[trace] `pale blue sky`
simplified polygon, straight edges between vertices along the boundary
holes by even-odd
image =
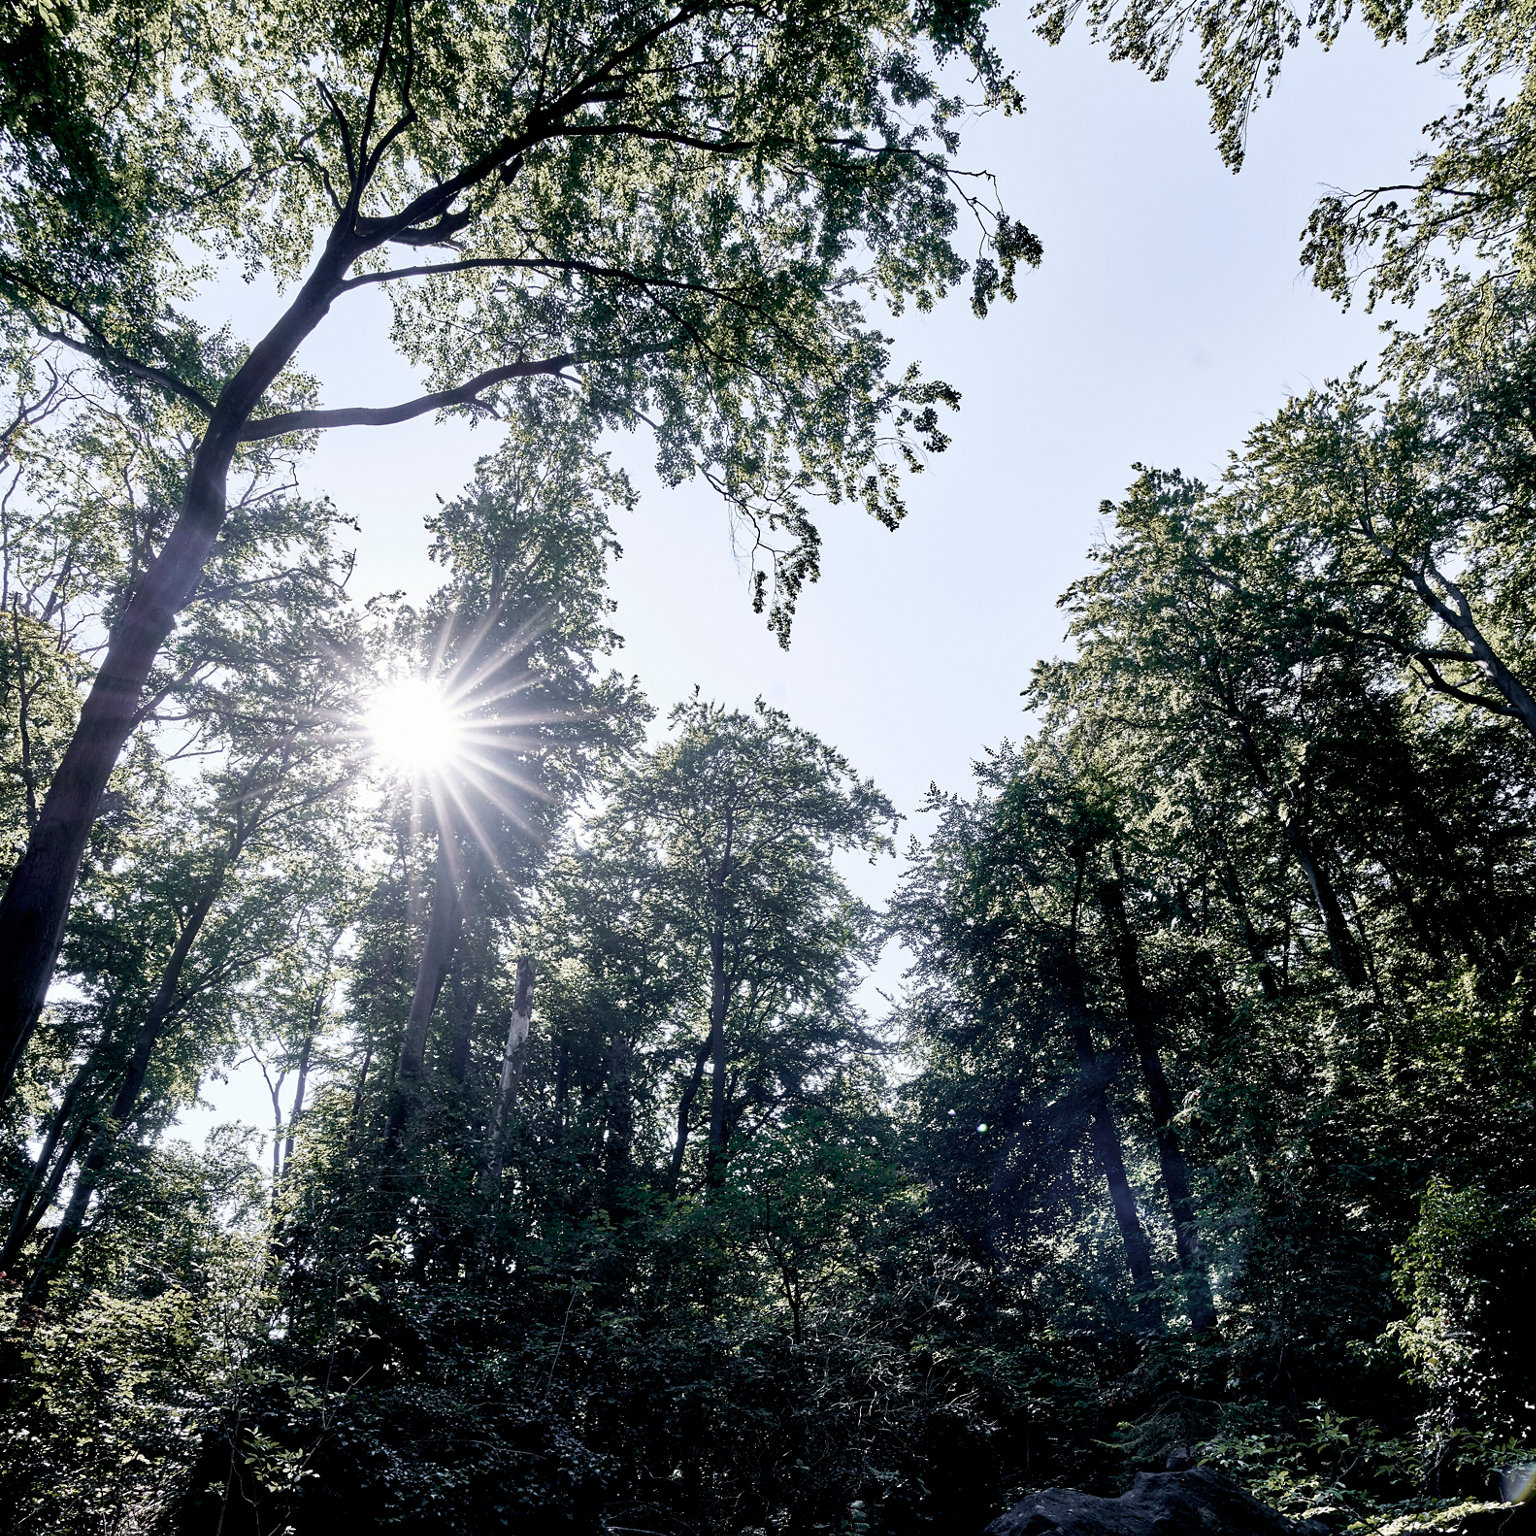
[[[1414,63],[1422,47],[1381,48],[1353,27],[1331,53],[1303,50],[1252,122],[1247,166],[1235,177],[1221,165],[1206,125],[1207,105],[1187,66],[1158,86],[1077,35],[1053,50],[1030,35],[1023,5],[1001,12],[995,34],[1028,99],[1024,117],[979,119],[966,135],[965,163],[996,172],[1006,205],[1043,239],[1044,265],[1020,278],[1018,302],[976,322],[962,297],[894,326],[902,351],[963,392],[950,450],[910,485],[911,517],[895,535],[848,508],[827,512],[823,580],[804,594],[791,650],[783,653],[751,610],[723,508],[704,486],[667,492],[653,479],[645,437],[619,439],[614,448],[642,491],[641,507],[620,529],[627,554],[614,575],[625,666],[663,709],[698,684],[710,698],[746,707],[758,693],[840,748],[908,813],[931,781],[959,790],[981,748],[1021,729],[1019,692],[1037,659],[1060,649],[1063,622],[1054,599],[1083,568],[1102,500],[1123,490],[1136,460],[1212,477],[1246,431],[1296,391],[1374,355],[1379,318],[1341,310],[1313,290],[1298,267],[1299,231],[1321,191],[1402,180],[1424,125],[1455,99],[1451,84]],[[356,593],[431,587],[422,516],[459,489],[493,433],[425,420],[400,428],[330,432],[309,468],[309,481],[362,523]],[[388,347],[383,303],[361,297],[338,309],[300,356],[330,405],[379,404],[414,393],[417,385]],[[237,292],[237,327],[254,332],[273,302],[256,287]],[[883,898],[896,872],[892,863],[856,876],[864,895]]]

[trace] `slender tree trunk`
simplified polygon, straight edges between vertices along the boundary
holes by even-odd
[[[711,875],[710,991],[709,1042],[712,1062],[710,1131],[706,1165],[706,1181],[713,1188],[723,1179],[727,1133],[728,1069],[725,1026],[729,995],[725,959],[726,925],[729,883],[734,869],[734,807],[728,803],[725,810],[724,844],[720,863]]]
[[[1139,1311],[1148,1326],[1160,1326],[1161,1321],[1154,1293],[1155,1278],[1149,1245],[1126,1170],[1119,1131],[1107,1101],[1103,1068],[1094,1051],[1089,1025],[1080,1017],[1070,1026],[1083,1091],[1090,1113],[1090,1138],[1109,1191],[1112,1208],[1121,1234]]]
[[[689,1132],[691,1108],[702,1080],[704,1066],[711,1056],[714,1042],[712,1032],[696,1050],[694,1064],[688,1081],[680,1098],[677,1115],[677,1129],[667,1181],[668,1193],[676,1193],[684,1160]]]
[[[1108,1104],[1105,1072],[1093,1046],[1082,969],[1077,953],[1080,904],[1087,855],[1079,854],[1071,922],[1071,951],[1067,959],[1066,978],[1070,1015],[1070,1031],[1079,1070],[1081,1090],[1089,1112],[1090,1139],[1108,1187],[1112,1208],[1121,1234],[1139,1316],[1147,1328],[1161,1328],[1161,1314],[1155,1291],[1156,1283],[1149,1244],[1127,1173],[1119,1131]]]
[[[1358,989],[1366,988],[1369,980],[1334,886],[1322,866],[1306,832],[1277,788],[1261,751],[1245,721],[1232,715],[1232,722],[1241,743],[1244,755],[1259,787],[1281,822],[1288,847],[1307,880],[1322,920],[1335,968],[1348,986]]]
[[[1217,1320],[1189,1182],[1187,1163],[1173,1122],[1174,1105],[1153,1030],[1152,1005],[1144,983],[1137,942],[1126,911],[1122,868],[1115,852],[1116,879],[1102,883],[1100,897],[1115,949],[1130,1027],[1150,1105],[1161,1173],[1174,1227],[1176,1248],[1191,1325],[1198,1334],[1215,1326]]]
[[[725,1030],[725,1018],[728,994],[725,971],[723,923],[718,920],[711,938],[711,994],[709,1048],[712,1062],[710,1131],[706,1169],[707,1182],[712,1186],[718,1185],[723,1175],[726,1134],[728,1066]]]
[[[66,1210],[27,1290],[26,1304],[40,1308],[50,1288],[79,1239],[92,1196],[111,1160],[121,1130],[137,1107],[154,1049],[177,1006],[180,981],[189,955],[233,865],[256,826],[258,817],[240,823],[218,864],[205,881],[140,1024],[132,1055],[108,1116],[95,1132],[88,1155],[78,1174]]]
[[[413,993],[396,1070],[395,1098],[384,1139],[389,1149],[398,1147],[403,1131],[419,1106],[430,1020],[454,953],[462,921],[463,906],[450,861],[450,833],[440,827],[431,910],[419,958]]]
[[[498,1092],[489,1135],[489,1152],[485,1187],[493,1194],[499,1187],[503,1170],[506,1120],[526,1066],[527,1042],[531,1028],[531,1014],[535,973],[532,958],[525,955],[517,959],[513,1007],[504,1049]]]
[[[1425,605],[1466,642],[1473,662],[1506,701],[1504,712],[1519,720],[1529,733],[1536,737],[1536,700],[1521,679],[1503,661],[1484,634],[1462,588],[1431,562],[1421,572],[1394,551],[1391,552]],[[1435,688],[1472,703],[1477,700],[1443,679],[1427,658],[1420,657]],[[1367,530],[1367,535],[1380,549],[1386,546]],[[1438,584],[1442,591],[1437,593],[1430,581]]]
[[[453,1081],[462,1088],[469,1084],[474,1028],[486,980],[486,969],[483,950],[478,954],[464,940],[465,929],[473,940],[478,920],[478,895],[486,872],[484,856],[476,840],[467,854],[460,895],[460,932],[456,943],[457,975],[463,1004],[454,1020],[448,1055],[448,1072]]]
[[[1222,867],[1222,880],[1252,964],[1266,999],[1272,1002],[1278,1000],[1281,991],[1274,969],[1260,942],[1253,924],[1240,878],[1230,861],[1224,861]]]
[[[181,612],[194,595],[227,513],[226,479],[244,427],[273,381],[327,312],[344,274],[362,247],[337,223],[314,270],[286,311],[223,387],[191,464],[177,521],[128,599],[108,639],[106,653],[83,706],[79,722],[53,776],[25,850],[0,901],[0,1103],[6,1098],[47,996],[79,867],[106,783],[130,734],[136,727],[155,660]]]
[[[557,1043],[555,1060],[553,1137],[555,1145],[563,1146],[569,1085],[569,1042],[562,1036]]]
[[[286,1172],[294,1154],[296,1125],[302,1113],[314,1039],[314,1020],[309,1031],[306,1035],[299,1060],[294,1094],[287,1125],[287,1135],[284,1141],[281,1172]],[[320,1011],[317,1005],[316,1014]]]
[[[1285,831],[1289,848],[1305,876],[1323,920],[1331,957],[1341,977],[1351,987],[1363,990],[1369,983],[1369,978],[1335,888],[1312,848],[1310,841],[1299,827],[1287,820]]]
[[[453,1036],[450,1044],[448,1068],[451,1079],[463,1088],[469,1083],[474,1030],[485,981],[485,966],[479,958],[474,961],[468,977],[464,976],[463,956],[461,951],[461,965],[459,973],[460,989],[464,994],[462,1003],[453,1022]]]
[[[75,1128],[62,1151],[53,1162],[41,1187],[30,1185],[27,1194],[18,1200],[13,1212],[4,1247],[0,1252],[0,1274],[8,1274],[19,1265],[22,1251],[43,1217],[55,1201],[67,1171],[77,1155],[89,1128],[89,1120],[82,1120]]]
[[[620,1192],[629,1170],[633,1138],[634,1107],[632,1093],[632,1042],[622,1034],[611,1039],[608,1054],[606,1131],[604,1145],[604,1205],[610,1216],[620,1215]]]
[[[61,1155],[55,1160],[58,1144],[87,1082],[95,1075],[107,1044],[104,1037],[97,1041],[67,1087],[30,1171],[16,1197],[3,1246],[0,1250],[0,1273],[9,1273],[17,1264],[22,1248],[55,1198],[68,1166],[72,1162],[89,1124],[89,1116],[82,1119],[70,1137]]]

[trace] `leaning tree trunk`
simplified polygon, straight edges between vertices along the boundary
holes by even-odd
[[[1089,1024],[1080,1014],[1072,1021],[1071,1032],[1079,1068],[1080,1086],[1090,1114],[1090,1137],[1101,1172],[1106,1179],[1112,1207],[1121,1235],[1139,1313],[1147,1327],[1160,1327],[1161,1317],[1155,1294],[1155,1278],[1149,1244],[1126,1169],[1119,1131],[1107,1101],[1104,1066],[1094,1051]]]
[[[39,1309],[80,1237],[92,1197],[112,1159],[120,1133],[136,1111],[153,1052],[178,1005],[180,981],[189,955],[234,863],[258,823],[255,817],[239,826],[219,862],[207,878],[189,915],[137,1032],[133,1052],[109,1115],[97,1130],[74,1185],[69,1202],[47,1250],[29,1284],[25,1299],[28,1306]]]
[[[1116,878],[1100,887],[1100,902],[1107,920],[1118,964],[1129,1023],[1151,1109],[1161,1174],[1174,1227],[1176,1249],[1191,1325],[1198,1334],[1214,1327],[1217,1322],[1203,1248],[1199,1237],[1185,1156],[1173,1123],[1174,1105],[1152,1026],[1152,1004],[1144,983],[1137,942],[1125,908],[1123,877],[1116,854]]]
[[[712,1031],[695,1050],[694,1064],[679,1100],[676,1133],[667,1179],[667,1192],[675,1194],[680,1178],[685,1157],[690,1128],[691,1109],[702,1081],[704,1067],[711,1057],[714,1044]]]
[[[1267,1001],[1276,1002],[1280,995],[1280,988],[1273,966],[1254,926],[1240,877],[1230,860],[1223,860],[1221,878],[1247,950],[1252,967]]]
[[[1363,990],[1368,984],[1369,978],[1334,885],[1322,865],[1306,830],[1277,786],[1253,733],[1244,720],[1231,718],[1245,758],[1259,788],[1282,825],[1288,849],[1303,872],[1321,916],[1335,968],[1348,986]]]
[[[89,1128],[91,1114],[81,1115],[61,1149],[59,1144],[85,1088],[97,1071],[107,1043],[104,1036],[97,1041],[65,1090],[34,1161],[16,1196],[3,1246],[0,1246],[0,1274],[14,1271],[23,1249],[45,1213],[52,1207],[68,1167],[72,1164]]]
[[[106,653],[83,706],[79,722],[55,772],[25,850],[0,901],[0,1103],[6,1098],[46,999],[82,857],[110,775],[130,734],[140,722],[146,688],[159,652],[197,588],[227,514],[226,481],[243,429],[274,380],[327,312],[345,272],[362,248],[338,221],[318,262],[292,303],[221,390],[191,464],[177,521],[131,594],[109,636]]]

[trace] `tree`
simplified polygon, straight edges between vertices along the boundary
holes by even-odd
[[[385,1137],[394,1145],[419,1102],[431,1017],[469,926],[506,927],[547,859],[558,822],[588,786],[605,757],[631,744],[647,711],[637,689],[616,675],[598,676],[597,659],[621,643],[606,621],[613,605],[603,594],[609,560],[619,553],[609,509],[633,505],[630,487],[593,449],[591,429],[540,419],[533,405],[498,453],[481,462],[469,490],[428,524],[438,537],[432,552],[451,572],[418,626],[404,615],[406,633],[395,637],[419,652],[410,662],[438,674],[447,720],[418,722],[416,729],[448,729],[456,738],[444,755],[413,778],[396,809],[435,837],[432,891],[396,1070],[398,1089]],[[450,1056],[450,1073],[461,1085],[466,1080],[479,983],[462,1001]],[[489,951],[473,962],[481,968],[498,963]]]
[[[986,770],[992,791],[973,803],[932,797],[943,818],[928,848],[918,851],[895,907],[900,932],[917,958],[913,975],[937,994],[926,1004],[921,1032],[927,1069],[942,1074],[947,1056],[988,1062],[975,1135],[985,1138],[994,1125],[999,1153],[983,1154],[989,1195],[1003,1207],[986,1244],[995,1248],[1027,1226],[1012,1197],[1042,1194],[1026,1185],[1051,1176],[1028,1168],[1032,1132],[1046,1131],[1050,1153],[1071,1153],[1049,1129],[1064,1110],[1077,1136],[1086,1126],[1120,1237],[1137,1313],[1148,1327],[1160,1322],[1151,1245],[1130,1179],[1120,1127],[1108,1093],[1115,1074],[1113,1058],[1102,1058],[1094,1042],[1095,1005],[1089,991],[1092,963],[1084,951],[1093,877],[1104,833],[1090,805],[1055,773],[1048,752],[1035,761],[1009,753]],[[1067,1060],[1076,1071],[1064,1105],[1048,1110],[1046,1100],[1060,1090]],[[971,1099],[960,1112],[970,1118],[978,1107]]]
[[[226,632],[221,656],[204,634],[205,658],[223,665],[185,704],[197,750],[224,758],[192,791],[179,791],[165,763],[153,762],[117,816],[122,836],[88,875],[64,951],[69,975],[88,1002],[74,1049],[92,1043],[58,1109],[32,1173],[18,1198],[4,1255],[8,1271],[45,1213],[74,1152],[82,1152],[67,1204],[29,1284],[29,1301],[39,1304],[80,1238],[92,1199],[116,1159],[123,1133],[172,1112],[195,1093],[204,1069],[228,1049],[244,983],[290,941],[291,930],[345,878],[346,865],[335,836],[346,825],[329,804],[356,774],[356,741],[337,725],[355,714],[353,676],[336,665],[348,646],[347,625],[291,588],[277,615],[263,605],[249,605],[238,641]]]
[[[843,757],[760,701],[752,714],[730,711],[696,698],[673,709],[674,737],[616,783],[596,837],[606,853],[653,850],[654,866],[636,865],[656,882],[661,918],[691,956],[696,1004],[705,1034],[681,1047],[686,1073],[679,1086],[669,1182],[675,1188],[684,1168],[697,1094],[710,1067],[707,1180],[719,1183],[732,1133],[749,1117],[772,1117],[827,1071],[856,1030],[847,999],[849,967],[869,953],[873,934],[870,912],[850,896],[832,861],[836,852],[863,852],[872,859],[887,847],[896,813],[870,782],[859,780]]]
[[[1372,387],[1363,371],[1294,400],[1252,434],[1226,477],[1233,493],[1251,502],[1259,527],[1288,531],[1332,598],[1332,609],[1319,621],[1411,664],[1427,686],[1463,704],[1513,719],[1536,736],[1536,700],[1525,680],[1533,659],[1522,643],[1525,578],[1533,563],[1530,530],[1536,463],[1528,403],[1536,373],[1530,297],[1522,289],[1503,293],[1486,280],[1461,286],[1422,336],[1401,337],[1387,355],[1383,381]]]
[[[91,359],[113,382],[164,396],[196,439],[175,516],[125,604],[0,912],[0,1090],[8,1086],[45,996],[87,832],[160,652],[226,524],[228,475],[256,443],[345,425],[386,424],[441,409],[495,410],[500,385],[533,377],[567,380],[602,423],[654,422],[665,480],[702,472],[752,524],[765,561],[755,593],[783,634],[797,591],[816,569],[807,495],[854,500],[892,527],[903,511],[887,442],[908,468],[944,444],[935,411],[954,391],[889,371],[889,342],[865,320],[858,289],[927,307],[967,271],[954,246],[957,200],[980,219],[984,252],[973,267],[973,304],[980,313],[1040,251],[1032,234],[986,203],[952,168],[959,101],[937,92],[924,53],[967,56],[990,104],[1013,105],[1013,89],[986,44],[979,5],[935,10],[879,0],[852,9],[791,0],[765,11],[717,3],[459,12],[405,0],[376,6],[320,18],[280,11],[256,21],[219,9],[191,27],[152,13],[131,51],[111,46],[125,13],[104,7],[48,42],[79,82],[79,111],[103,124],[102,162],[123,167],[107,200],[78,199],[39,174],[15,176],[0,212],[0,283],[13,313],[40,334]],[[392,407],[320,408],[292,366],[300,346],[348,296],[377,285],[389,292],[405,354],[430,372],[433,389]],[[274,326],[247,352],[201,330],[181,304],[200,276],[190,251],[229,256],[297,285]],[[451,249],[441,261],[390,265],[389,250]]]

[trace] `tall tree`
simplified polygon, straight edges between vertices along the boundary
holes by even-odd
[[[431,1019],[466,930],[498,916],[503,930],[546,861],[559,820],[589,785],[601,759],[631,743],[647,710],[636,689],[614,673],[599,675],[598,660],[620,643],[607,621],[613,605],[604,593],[609,560],[619,552],[610,519],[613,508],[632,505],[631,488],[593,449],[591,425],[548,420],[535,402],[514,425],[500,451],[480,463],[472,486],[428,525],[438,538],[431,552],[449,568],[449,578],[418,620],[409,615],[403,641],[421,651],[407,665],[424,668],[437,713],[395,722],[405,733],[437,731],[451,738],[405,775],[397,810],[434,841],[431,893],[396,1070],[399,1089],[385,1135],[393,1145],[420,1101]],[[449,1063],[451,1077],[464,1082],[478,993],[472,986],[461,1002]],[[495,964],[495,940],[475,965]]]
[[[848,891],[832,860],[837,853],[860,852],[872,858],[887,847],[896,819],[889,802],[833,750],[760,701],[752,713],[730,711],[696,697],[672,711],[673,736],[617,780],[595,832],[597,847],[613,859],[627,849],[640,879],[654,882],[658,916],[691,957],[697,1022],[685,1021],[669,1182],[675,1188],[684,1168],[699,1092],[710,1069],[706,1176],[718,1183],[732,1134],[747,1117],[772,1115],[827,1069],[858,1030],[847,1001],[849,968],[868,954],[873,938],[871,915]]]

